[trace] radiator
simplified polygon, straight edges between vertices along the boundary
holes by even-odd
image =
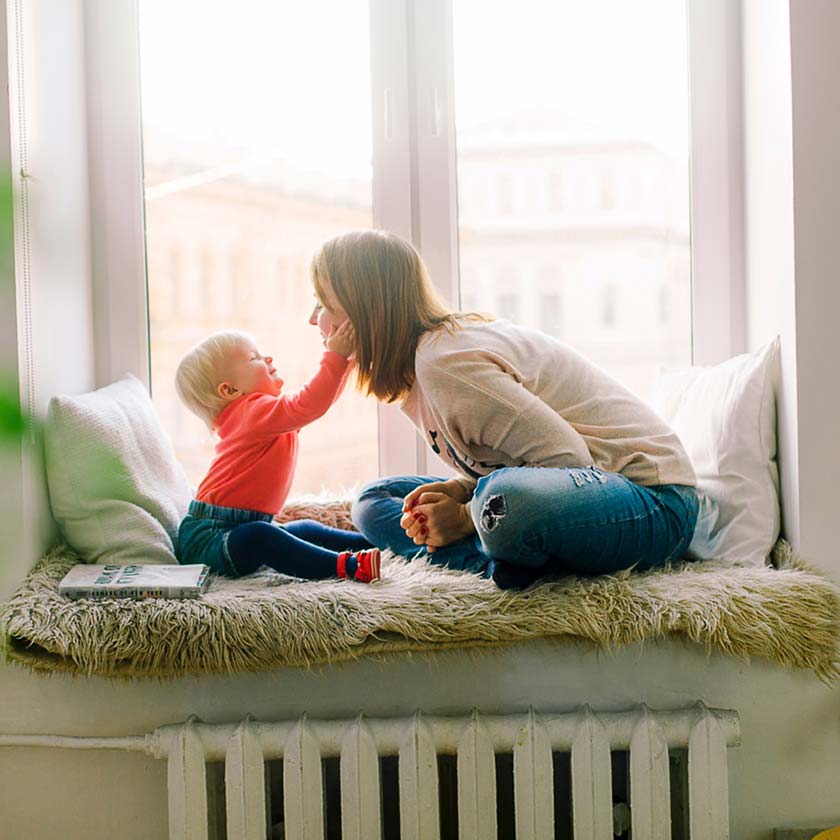
[[[574,840],[613,840],[613,813],[610,754],[614,750],[629,751],[631,832],[637,840],[671,839],[671,808],[669,782],[669,750],[687,750],[689,831],[692,840],[722,840],[729,837],[726,748],[739,742],[739,720],[736,712],[710,709],[700,704],[690,709],[654,712],[645,707],[627,712],[595,713],[588,708],[564,714],[478,715],[459,717],[426,716],[419,712],[408,718],[317,720],[305,716],[293,721],[265,723],[248,718],[238,724],[212,725],[192,719],[182,724],[163,727],[145,738],[146,751],[168,762],[169,829],[172,840],[209,840],[207,762],[223,762],[227,837],[233,840],[267,837],[266,761],[283,759],[283,807],[286,840],[323,840],[325,830],[322,758],[338,757],[340,765],[341,840],[382,840],[380,757],[398,756],[400,840],[438,840],[440,834],[438,755],[457,756],[457,835],[464,840],[497,840],[495,753],[512,753],[516,840],[548,840],[554,836],[553,753],[570,753]]]
[[[568,754],[571,773],[571,807],[574,840],[613,840],[611,752],[628,751],[631,831],[634,840],[664,840],[672,838],[669,751],[687,752],[688,836],[693,840],[727,840],[729,834],[727,747],[739,745],[740,723],[737,712],[711,709],[700,703],[689,709],[653,712],[645,706],[626,712],[594,712],[588,708],[559,714],[471,715],[460,717],[426,716],[419,712],[408,718],[300,719],[267,723],[247,718],[237,724],[206,724],[194,718],[143,736],[89,737],[50,735],[0,735],[0,746],[139,751],[168,761],[169,836],[174,840],[251,840],[268,836],[267,761],[282,760],[285,840],[324,840],[325,800],[322,759],[339,759],[341,840],[382,840],[381,757],[397,756],[400,840],[440,840],[438,756],[457,757],[457,836],[462,840],[497,840],[496,753],[512,755],[515,840],[547,840],[554,837],[554,753]],[[224,762],[224,824],[217,832],[212,796],[208,797],[208,766],[216,767]]]

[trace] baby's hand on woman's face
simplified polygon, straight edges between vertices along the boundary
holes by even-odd
[[[339,326],[334,328],[330,335],[326,338],[325,345],[327,349],[338,353],[346,358],[350,357],[355,349],[355,333],[352,324],[349,319]]]

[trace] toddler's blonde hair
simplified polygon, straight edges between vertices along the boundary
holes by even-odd
[[[177,393],[184,405],[205,422],[212,432],[215,428],[216,419],[228,402],[218,394],[218,386],[222,380],[224,364],[232,350],[246,342],[253,342],[253,338],[249,334],[235,330],[227,330],[212,334],[190,350],[181,361],[176,371],[175,382]]]

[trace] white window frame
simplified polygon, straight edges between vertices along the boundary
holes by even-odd
[[[714,364],[747,350],[747,330],[744,225],[744,167],[743,158],[741,4],[725,0],[687,0],[689,63],[691,263],[692,289],[692,347],[694,365]]]
[[[370,0],[374,226],[395,231],[418,246],[440,291],[453,306],[459,305],[457,202],[452,46],[452,0]],[[143,204],[141,114],[137,0],[86,0],[85,9],[93,246],[94,316],[98,383],[104,384],[129,371],[149,383],[149,339]],[[696,364],[713,363],[745,349],[741,105],[740,11],[730,0],[687,0],[690,93],[692,308],[693,357]],[[379,407],[380,474],[439,472],[442,467],[395,405]]]
[[[94,348],[97,385],[104,386],[130,371],[148,386],[150,381],[150,355],[145,243],[138,17],[137,0],[84,0],[84,12],[91,221],[91,258],[94,322]]]

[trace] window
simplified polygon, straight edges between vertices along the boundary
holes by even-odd
[[[513,211],[513,180],[511,175],[506,172],[501,172],[497,178],[497,189],[496,206],[498,215],[510,215]]]
[[[607,169],[602,173],[600,183],[600,210],[607,211],[614,209],[616,203],[615,186],[615,175],[611,170]]]
[[[259,346],[272,353],[290,391],[304,384],[316,371],[322,348],[317,330],[307,323],[314,302],[307,274],[309,257],[323,240],[349,229],[372,225],[369,55],[367,2],[359,0],[338,4],[324,0],[291,6],[248,0],[235,4],[139,0],[147,261],[150,316],[152,394],[192,483],[198,483],[212,458],[214,442],[200,422],[178,403],[174,388],[174,372],[185,350],[214,330],[237,328],[253,333]],[[293,492],[317,492],[372,479],[377,475],[376,404],[349,388],[329,414],[305,430]]]
[[[645,393],[662,365],[691,364],[691,329],[685,329],[675,340],[661,316],[662,304],[651,291],[648,278],[679,264],[683,269],[673,282],[680,288],[681,326],[690,320],[690,281],[687,48],[684,5],[673,0],[590,0],[522,1],[513,16],[508,8],[474,0],[453,0],[453,54],[459,208],[474,206],[477,184],[496,183],[499,213],[491,225],[472,214],[460,213],[458,225],[462,296],[470,295],[470,269],[479,264],[505,265],[505,295],[497,297],[500,316],[515,313],[522,323],[557,334],[548,324],[559,320],[559,287],[527,280],[532,262],[556,264],[569,286],[564,302],[571,333],[565,339],[636,391]],[[532,201],[533,188],[514,198],[513,184],[533,184],[540,178],[544,200]]]
[[[666,285],[662,285],[658,291],[658,311],[659,323],[661,326],[665,326],[669,323],[670,317],[670,293],[668,288]]]
[[[433,279],[449,302],[485,312],[496,304],[493,286],[500,264],[514,266],[522,323],[548,330],[550,296],[557,294],[564,339],[641,393],[659,365],[689,363],[691,334],[699,363],[730,355],[740,241],[725,234],[737,201],[731,187],[740,177],[738,126],[728,121],[740,82],[724,46],[736,37],[737,17],[726,4],[711,6],[698,0],[669,0],[548,4],[529,0],[504,17],[474,0],[395,0],[340,4],[321,2],[282,23],[283,41],[262,52],[257,31],[242,62],[216,61],[214,82],[205,86],[201,71],[182,68],[208,52],[207,44],[240,40],[242,22],[257,12],[282,16],[271,4],[243,3],[227,20],[230,30],[194,25],[212,19],[215,5],[141,0],[144,101],[147,113],[158,87],[180,85],[177,108],[215,101],[216,126],[202,124],[203,141],[250,119],[254,101],[279,103],[268,111],[301,130],[272,135],[268,147],[278,137],[318,161],[329,160],[328,139],[340,124],[342,145],[368,148],[356,157],[373,177],[361,201],[345,177],[335,191],[331,233],[370,223],[419,242]],[[91,137],[91,153],[103,163],[92,196],[94,228],[127,270],[116,274],[95,263],[95,285],[104,304],[98,308],[97,358],[103,380],[129,369],[146,379],[148,341],[172,341],[176,332],[166,320],[188,296],[184,270],[169,268],[168,252],[185,262],[196,243],[170,240],[163,218],[164,192],[198,170],[182,171],[185,161],[163,156],[174,172],[159,184],[146,172],[148,255],[143,263],[142,224],[130,201],[140,192],[140,133],[136,129],[136,23],[128,7],[102,3],[89,17],[102,20],[87,32],[91,65],[116,82],[89,95],[90,118],[104,129]],[[396,407],[379,407],[379,469],[384,473],[425,471],[424,452]],[[295,114],[290,93],[260,63],[260,55],[295,51],[297,41],[309,53],[296,64],[323,81],[332,53],[343,69],[314,93],[300,94]],[[235,210],[223,218],[229,236],[212,244],[219,278],[228,278],[249,248],[237,235]],[[600,292],[608,281],[619,284],[616,339],[607,341],[599,324]],[[691,110],[692,160],[701,162],[702,176],[692,182],[690,206],[698,222],[689,237],[686,118]],[[661,281],[660,259],[676,269],[668,278],[670,323],[660,326],[655,285]],[[614,174],[615,204],[609,226],[600,205],[598,174],[610,166]],[[301,262],[317,243],[304,240],[290,259],[289,288],[308,289]],[[323,27],[308,24],[326,11],[343,44],[329,50]],[[256,169],[220,177],[217,185],[251,187]],[[499,178],[508,177],[509,214],[498,214]],[[307,197],[299,181],[287,180],[290,205]],[[139,283],[145,268],[149,273],[151,324]],[[686,28],[690,37],[691,101],[686,101]],[[236,284],[224,281],[225,306],[237,306]],[[370,437],[365,465],[374,474],[376,438]],[[557,266],[556,285],[545,281],[540,265]],[[152,358],[156,400],[165,376]],[[146,151],[155,146],[153,121],[146,119]],[[233,161],[202,158],[202,172]],[[160,33],[154,50],[146,47],[152,27]],[[177,198],[190,216],[187,189]],[[255,264],[275,275],[262,253]],[[159,59],[156,80],[147,58]],[[179,341],[187,343],[179,311]],[[209,182],[191,189],[211,191]]]
[[[539,329],[544,332],[557,338],[563,338],[563,331],[560,293],[552,291],[541,293],[539,299]]]
[[[515,294],[505,293],[499,293],[497,299],[496,315],[505,318],[514,322],[518,322],[520,318],[519,308],[520,300],[519,296]]]
[[[213,291],[213,284],[214,274],[212,260],[212,256],[206,248],[201,250],[198,256],[198,281],[195,293],[199,313],[204,314],[211,306]]]
[[[550,186],[549,197],[550,195],[549,211],[556,213],[562,212],[565,208],[565,182],[561,171],[555,171],[550,174]]]
[[[617,290],[615,284],[609,283],[602,290],[600,317],[601,324],[606,327],[613,327],[616,325],[617,295]]]

